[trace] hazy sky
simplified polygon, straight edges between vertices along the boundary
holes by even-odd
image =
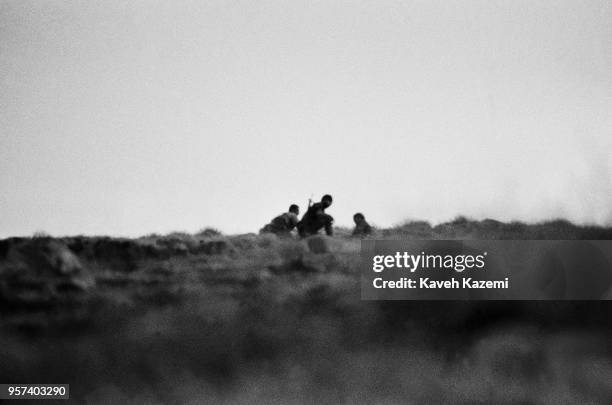
[[[294,201],[304,208],[310,195],[334,194],[334,204],[329,210],[339,225],[350,225],[354,211],[362,211],[371,222],[385,227],[407,219],[446,220],[460,214],[473,217],[533,221],[561,216],[577,222],[612,223],[612,3],[608,1],[247,1],[0,1],[0,237],[33,233],[137,235],[178,230],[193,232],[210,225],[230,233],[255,231]]]

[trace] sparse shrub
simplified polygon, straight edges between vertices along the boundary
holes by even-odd
[[[452,225],[457,225],[457,226],[461,225],[465,225],[471,222],[468,218],[462,215],[459,215],[449,222]]]
[[[49,238],[51,237],[47,232],[40,230],[38,230],[34,232],[32,237],[35,238]]]
[[[212,237],[222,236],[222,234],[218,229],[210,227],[206,227],[195,234],[195,236],[199,237],[203,237],[207,238]]]
[[[169,238],[185,240],[189,240],[193,239],[192,235],[188,233],[184,232],[176,231],[174,232],[172,232],[164,236],[163,238]]]

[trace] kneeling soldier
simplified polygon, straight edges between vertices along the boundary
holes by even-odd
[[[330,236],[333,234],[332,223],[333,225],[333,218],[329,215],[325,213],[325,209],[331,205],[332,199],[331,195],[324,195],[321,200],[321,201],[310,206],[300,222],[297,225],[298,233],[303,238],[308,236],[317,234],[320,229],[325,229],[326,234]]]

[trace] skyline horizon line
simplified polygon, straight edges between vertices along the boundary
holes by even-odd
[[[515,219],[502,220],[487,216],[479,218],[458,214],[450,218],[438,220],[431,220],[419,218],[408,218],[382,227],[372,220],[370,223],[376,230],[389,230],[416,223],[426,223],[432,228],[442,225],[453,224],[459,221],[465,221],[473,223],[477,223],[487,221],[494,221],[504,225],[519,224],[527,226],[534,226],[543,225],[560,222],[564,222],[576,227],[585,228],[591,228],[612,229],[612,218],[607,222],[600,223],[588,221],[573,221],[567,218],[561,217],[554,217],[529,220]],[[166,236],[177,234],[197,235],[209,231],[218,232],[223,236],[235,236],[255,234],[259,235],[259,229],[254,231],[246,231],[228,232],[220,227],[213,225],[198,226],[198,230],[192,231],[185,229],[147,231],[131,234],[85,232],[64,234],[49,232],[43,229],[38,229],[29,233],[8,235],[0,234],[0,239],[43,237],[61,238],[78,237],[102,237],[135,239],[144,238],[152,236]],[[334,228],[338,228],[349,230],[355,225],[343,223],[338,225],[334,220]]]

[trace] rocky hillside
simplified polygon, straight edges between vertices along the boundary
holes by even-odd
[[[199,234],[153,235],[132,240],[102,237],[12,238],[0,241],[0,380],[7,382],[70,382],[72,403],[199,403],[203,402],[344,403],[364,402],[471,403],[475,395],[493,403],[603,403],[612,396],[612,305],[608,302],[364,302],[360,300],[358,265],[360,242],[341,229],[335,238],[315,237],[305,241],[281,240],[272,235],[221,235],[210,230]],[[377,231],[377,238],[442,239],[612,239],[612,229],[576,226],[563,221],[532,225],[487,220],[478,222],[460,219],[433,227],[421,221]]]

